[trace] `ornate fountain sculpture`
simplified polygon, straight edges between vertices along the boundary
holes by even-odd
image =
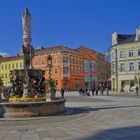
[[[24,12],[22,17],[23,33],[23,43],[22,47],[23,59],[23,69],[16,69],[12,71],[11,72],[11,77],[10,75],[11,81],[12,85],[13,84],[11,96],[12,97],[32,98],[34,95],[41,96],[45,95],[45,85],[44,71],[40,69],[33,69],[32,63],[32,59],[34,55],[34,48],[32,47],[31,40],[32,42],[31,33],[31,15],[29,12],[28,8],[26,8]]]
[[[8,118],[18,118],[31,117],[35,117],[53,115],[57,114],[62,113],[65,111],[65,99],[61,99],[46,101],[46,95],[45,91],[47,88],[45,85],[44,71],[40,69],[33,69],[32,64],[32,59],[34,55],[34,50],[31,44],[31,16],[28,9],[26,8],[24,12],[22,17],[23,27],[23,44],[22,49],[24,61],[23,65],[23,69],[16,69],[11,71],[10,79],[12,84],[11,97],[8,102],[6,102],[0,103],[0,107],[4,110],[3,115],[3,117]],[[51,83],[51,78],[50,81]]]

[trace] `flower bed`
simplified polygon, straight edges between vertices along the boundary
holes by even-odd
[[[32,98],[20,98],[12,97],[14,98],[9,98],[9,102],[18,102],[18,101],[22,102],[35,101],[42,101],[46,100],[46,97],[42,97]]]

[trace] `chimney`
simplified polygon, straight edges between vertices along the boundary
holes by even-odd
[[[138,26],[136,29],[136,34],[135,41],[136,41],[140,40],[140,28]]]
[[[117,44],[118,42],[118,36],[117,32],[113,32],[112,35],[112,46]]]

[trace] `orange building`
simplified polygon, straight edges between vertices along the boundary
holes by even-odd
[[[62,87],[66,89],[74,90],[78,90],[79,88],[84,86],[84,77],[79,73],[83,72],[84,67],[83,63],[83,56],[77,52],[67,47],[61,46],[57,46],[53,47],[43,48],[35,50],[35,55],[32,61],[34,69],[35,68],[39,68],[45,70],[45,79],[48,80],[49,78],[48,70],[47,63],[48,65],[47,59],[48,55],[51,55],[52,59],[52,63],[51,74],[52,79],[55,80],[55,84],[57,89],[61,89]]]

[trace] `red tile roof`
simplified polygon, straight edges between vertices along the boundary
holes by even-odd
[[[11,56],[9,57],[4,57],[0,58],[0,61],[6,61],[13,60],[22,59],[22,57],[20,56]]]

